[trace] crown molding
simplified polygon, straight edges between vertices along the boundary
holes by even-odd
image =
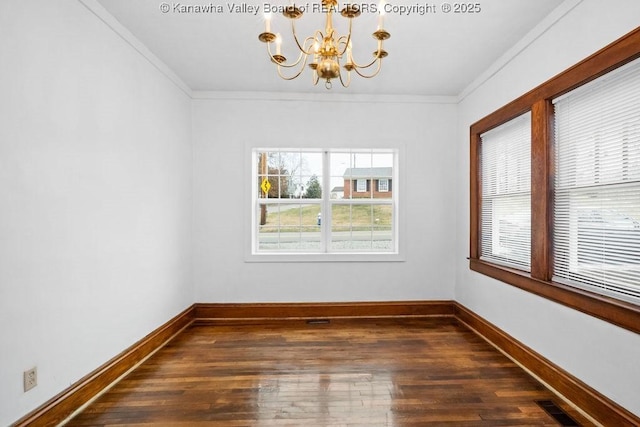
[[[457,97],[457,102],[460,103],[471,94],[503,69],[512,61],[516,58],[527,48],[550,29],[566,15],[584,0],[565,0],[519,41],[507,51],[499,58],[486,70],[470,83]]]
[[[191,99],[206,100],[283,101],[332,102],[366,103],[427,104],[458,104],[457,96],[434,96],[410,95],[335,93],[276,92],[224,91],[205,91],[193,90],[168,66],[154,54],[134,35],[125,27],[96,0],[77,0],[136,51]]]
[[[286,92],[214,91],[193,90],[168,66],[154,54],[135,36],[114,17],[96,0],[77,0],[142,56],[155,68],[191,99],[202,100],[267,101],[345,102],[352,103],[425,104],[457,104],[461,102],[504,68],[522,52],[578,5],[584,0],[566,0],[562,3],[472,82],[457,95],[450,96],[430,95],[377,94]]]
[[[116,34],[143,57],[155,68],[172,82],[177,87],[189,97],[192,98],[192,90],[176,73],[154,54],[136,37],[127,29],[112,15],[96,0],[77,0],[83,5],[92,13],[112,30]]]
[[[417,104],[457,104],[457,96],[432,96],[410,95],[373,94],[341,93],[318,93],[296,92],[262,92],[236,91],[232,92],[220,91],[192,91],[192,98],[199,100],[222,100],[245,101],[294,101],[317,102],[380,103]]]

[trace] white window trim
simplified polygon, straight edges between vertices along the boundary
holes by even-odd
[[[272,262],[277,263],[306,262],[404,262],[406,250],[405,235],[405,210],[403,201],[400,195],[400,185],[404,180],[404,170],[398,166],[405,164],[405,152],[404,145],[398,144],[351,144],[347,147],[329,147],[317,151],[323,151],[355,149],[388,149],[395,150],[394,163],[393,167],[395,184],[394,195],[393,229],[395,234],[395,252],[333,252],[329,253],[279,252],[269,253],[256,251],[256,231],[253,226],[256,220],[256,211],[254,207],[257,190],[253,180],[253,173],[256,167],[254,151],[259,150],[271,151],[278,150],[305,150],[314,151],[317,147],[302,146],[293,148],[280,145],[254,145],[250,143],[245,143],[245,154],[244,187],[245,191],[244,228],[244,261],[250,263]],[[322,208],[323,216],[331,214],[330,204],[337,201],[330,199],[328,191],[322,201]],[[329,163],[324,161],[323,180],[329,180]],[[322,226],[323,232],[330,222],[330,218],[323,217]],[[323,192],[328,188],[327,183],[323,182]],[[378,203],[373,199],[367,199],[367,203]]]

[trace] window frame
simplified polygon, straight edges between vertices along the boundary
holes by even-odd
[[[470,237],[469,269],[493,278],[634,332],[640,333],[640,305],[635,304],[552,281],[553,257],[552,243],[553,193],[554,162],[553,157],[553,107],[552,100],[615,69],[640,57],[640,26],[594,54],[473,124],[470,128]],[[488,131],[530,110],[532,115],[531,162],[531,273],[480,260],[481,198],[480,163],[481,135]]]
[[[353,144],[348,147],[288,146],[266,144],[262,145],[245,144],[245,153],[247,160],[245,172],[247,193],[249,197],[247,213],[245,217],[245,262],[401,262],[405,262],[404,253],[404,212],[399,191],[395,192],[391,203],[393,211],[393,223],[392,227],[395,241],[395,250],[387,252],[364,251],[358,252],[354,251],[298,252],[258,251],[256,246],[257,238],[257,231],[255,226],[257,219],[255,205],[257,197],[254,173],[257,167],[255,154],[262,151],[316,151],[330,156],[330,152],[342,152],[350,150],[359,151],[373,150],[394,151],[394,177],[398,182],[403,182],[403,173],[402,169],[404,152],[404,146],[397,144],[375,144],[371,145]],[[321,203],[323,215],[322,228],[323,250],[330,242],[330,234],[325,234],[330,220],[326,215],[331,206],[337,204],[348,204],[331,198],[331,191],[325,191],[326,183],[321,182],[323,190],[322,198],[313,201]],[[380,204],[390,204],[387,199],[381,201],[371,198],[360,199],[356,198],[353,203]],[[323,166],[323,179],[330,179],[329,165],[327,161]],[[355,187],[357,181],[353,180],[351,185]]]

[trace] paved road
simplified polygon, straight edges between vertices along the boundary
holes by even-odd
[[[391,231],[386,230],[384,231],[364,231],[342,232],[335,232],[331,233],[331,241],[372,241],[389,242],[393,239]],[[272,243],[305,242],[320,241],[321,237],[320,232],[304,232],[300,233],[263,233],[259,234],[259,241],[262,243]]]
[[[393,242],[391,236],[391,231],[355,231],[351,232],[345,231],[331,233],[331,248],[335,250],[345,249],[380,250],[389,250],[393,248]],[[274,249],[279,250],[285,249],[298,250],[311,249],[313,250],[321,248],[320,237],[320,232],[304,232],[302,233],[263,233],[259,235],[259,245],[261,250],[270,250]]]

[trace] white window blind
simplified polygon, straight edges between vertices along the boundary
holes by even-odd
[[[530,271],[531,213],[531,114],[527,113],[481,135],[481,182],[482,192],[481,215],[481,259],[518,268],[526,271]]]
[[[554,100],[555,112],[556,175],[554,209],[554,280],[637,303],[640,299],[640,60],[636,60]]]

